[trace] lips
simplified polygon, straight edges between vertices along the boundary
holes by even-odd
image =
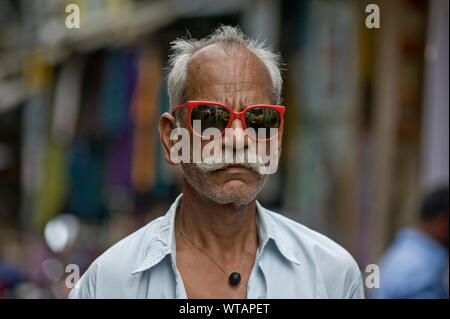
[[[238,164],[229,164],[231,165],[226,165],[226,166],[220,169],[216,170],[216,172],[224,171],[230,169],[236,168],[239,169],[239,168],[242,169],[246,169],[246,170],[250,169],[242,165]]]
[[[225,169],[230,168],[247,168],[242,165],[236,164],[230,164],[232,165],[227,165],[225,168]]]

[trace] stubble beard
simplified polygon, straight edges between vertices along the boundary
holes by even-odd
[[[258,174],[258,182],[251,186],[237,189],[233,191],[224,189],[219,185],[211,181],[210,176],[211,174],[215,174],[215,172],[204,172],[194,163],[181,163],[181,166],[184,178],[197,193],[221,205],[233,204],[235,206],[241,206],[250,203],[255,199],[266,183],[268,179],[268,175],[264,175]]]

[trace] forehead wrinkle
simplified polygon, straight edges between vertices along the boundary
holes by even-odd
[[[244,94],[243,100],[242,102],[240,98],[241,94],[236,94],[247,90],[238,88],[237,79],[238,68],[237,70],[238,63],[236,63],[235,83],[234,88],[234,93],[233,95],[235,99],[233,105],[234,105],[239,108],[239,107],[242,108],[246,106],[241,104],[247,104],[249,103],[244,100],[246,100],[246,96]],[[247,50],[242,57],[243,68],[241,69],[246,70],[251,69],[251,62],[252,64],[250,52],[251,51]],[[244,81],[248,80],[249,75],[250,77],[250,72],[243,72]]]
[[[255,95],[266,95],[271,101],[272,87],[272,83],[267,68],[259,58],[252,52],[248,49],[243,47],[238,50],[225,52],[221,46],[216,46],[210,45],[195,53],[188,64],[188,71],[187,95],[195,97],[196,100],[198,96],[211,96],[224,95],[237,97],[238,94],[242,100],[241,92],[262,91],[266,91]],[[254,92],[250,95],[255,96]],[[240,104],[236,102],[232,104]]]

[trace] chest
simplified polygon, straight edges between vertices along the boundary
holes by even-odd
[[[177,254],[177,267],[183,281],[188,299],[206,299],[210,298],[219,299],[225,298],[229,299],[233,299],[237,298],[242,299],[247,298],[247,288],[248,282],[254,263],[254,256],[250,256],[240,265],[235,268],[232,267],[226,272],[208,257],[194,252],[183,251]],[[230,274],[235,271],[239,273],[241,277],[240,283],[231,286],[229,279]],[[237,262],[233,264],[239,264],[239,260]]]

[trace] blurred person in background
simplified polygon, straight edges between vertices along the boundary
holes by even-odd
[[[268,175],[262,174],[248,162],[237,164],[201,165],[197,163],[181,163],[183,178],[183,191],[164,216],[158,218],[116,244],[94,261],[70,294],[71,298],[361,298],[364,294],[360,270],[353,258],[346,250],[328,238],[294,221],[263,208],[255,199],[266,183]],[[273,124],[279,132],[271,138],[278,139],[278,150],[281,150],[283,112],[275,111],[285,107],[271,105],[280,103],[282,80],[279,68],[279,57],[263,44],[247,39],[237,27],[221,26],[209,37],[199,40],[177,40],[172,43],[173,54],[169,65],[168,88],[172,113],[163,113],[159,123],[159,132],[166,160],[171,166],[176,164],[170,155],[176,141],[170,138],[174,128],[185,127],[192,138],[191,116],[202,120],[202,130],[211,127],[230,127],[237,129],[245,127],[247,120],[233,117],[233,112],[243,112],[248,107],[257,105],[261,112],[256,114],[254,120],[263,118],[265,122],[257,122],[260,126]],[[238,139],[244,139],[245,153],[249,147],[248,132],[242,130],[229,141],[223,138],[221,148],[232,148],[238,153]],[[199,107],[188,101],[207,101]],[[202,150],[205,145],[204,139],[201,143]]]
[[[420,213],[420,221],[414,226],[401,230],[397,235],[395,240],[381,259],[380,268],[380,287],[374,290],[373,297],[386,299],[421,298],[448,298],[448,284],[449,214],[449,189],[447,185],[430,193],[423,201]]]

